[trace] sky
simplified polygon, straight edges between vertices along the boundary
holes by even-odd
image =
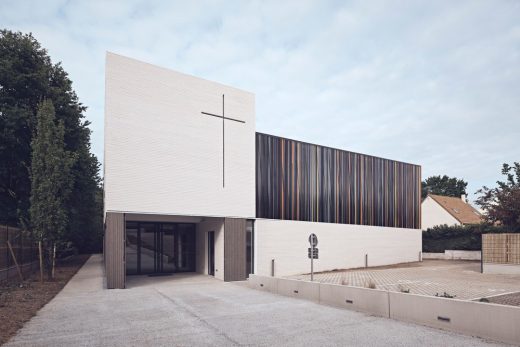
[[[479,1],[132,1],[47,1],[0,0],[0,28],[31,33],[48,51],[54,63],[61,62],[73,82],[73,86],[81,102],[88,107],[86,117],[91,123],[93,152],[103,161],[104,78],[105,53],[109,51],[256,93],[256,131],[421,165],[423,179],[432,175],[454,176],[468,181],[469,198],[473,201],[475,191],[484,185],[492,186],[501,178],[501,164],[520,160],[520,1],[512,0]]]

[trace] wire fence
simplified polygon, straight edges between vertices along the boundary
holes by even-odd
[[[483,262],[487,263],[510,264],[520,264],[520,233],[511,234],[505,233],[500,234],[482,234],[482,256]]]
[[[38,243],[34,241],[30,233],[25,232],[18,228],[2,225],[0,225],[0,281],[8,279],[12,277],[18,276],[18,270],[15,263],[17,262],[23,275],[27,274],[39,268],[39,264]],[[13,253],[16,260],[16,262],[13,257]],[[11,249],[8,248],[10,243]]]

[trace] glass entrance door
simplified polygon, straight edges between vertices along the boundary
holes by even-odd
[[[210,231],[209,233],[208,231],[208,248],[207,252],[208,256],[208,274],[214,276],[215,274],[215,249],[214,245],[215,237],[215,233],[214,231]]]
[[[126,271],[127,275],[140,274],[153,274],[183,272],[190,272],[195,271],[195,224],[181,223],[126,222]]]
[[[156,253],[160,250],[156,247],[158,246],[156,238],[156,223],[140,223],[139,231],[140,235],[139,240],[140,238],[140,273],[145,274],[152,273],[156,272]]]
[[[176,271],[175,260],[175,225],[171,224],[162,224],[162,247],[161,264],[162,266],[161,271],[167,273],[171,273]]]

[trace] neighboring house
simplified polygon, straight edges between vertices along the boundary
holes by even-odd
[[[478,224],[482,221],[480,213],[466,201],[466,196],[462,194],[461,198],[444,196],[429,194],[422,203],[421,211],[422,217],[422,230],[425,230],[434,226],[442,225],[446,225],[450,226],[455,225],[463,225]]]
[[[104,178],[105,236],[104,244],[105,270],[108,288],[125,288],[126,276],[168,274],[180,272],[196,272],[227,281],[244,280],[251,274],[282,276],[309,272],[308,237],[312,232],[318,236],[319,259],[314,262],[314,271],[321,271],[364,266],[367,259],[370,266],[417,261],[421,250],[420,198],[421,166],[341,150],[256,132],[255,119],[255,94],[109,53],[106,60]]]

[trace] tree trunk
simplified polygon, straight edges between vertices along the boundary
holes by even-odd
[[[42,243],[40,240],[38,243],[39,251],[39,255],[40,273],[40,282],[43,283],[43,256]]]
[[[45,269],[47,274],[47,278],[49,281],[52,280],[52,271],[53,247],[53,243],[51,242],[45,242],[45,255],[44,259],[45,265]]]
[[[52,270],[51,272],[53,280],[55,277],[55,268],[56,252],[56,244],[53,245],[52,262]]]

